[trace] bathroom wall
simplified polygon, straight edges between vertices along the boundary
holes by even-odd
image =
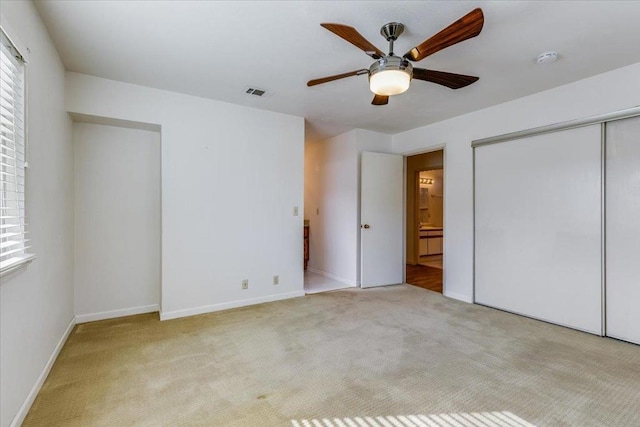
[[[428,189],[428,209],[424,210],[420,208],[419,215],[419,220],[424,224],[441,227],[443,226],[443,207],[444,203],[443,169],[436,169],[438,170],[424,171],[419,173],[420,178],[425,178],[430,179],[434,182],[431,184],[420,184],[420,189]]]

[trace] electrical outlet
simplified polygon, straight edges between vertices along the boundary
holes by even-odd
[[[242,289],[248,289],[248,279],[246,279],[242,281]]]
[[[295,206],[293,208],[293,216],[298,216],[298,208],[299,207]]]
[[[273,278],[273,285],[278,285],[279,283],[279,275],[274,275]]]

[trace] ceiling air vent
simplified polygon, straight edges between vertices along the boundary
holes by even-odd
[[[261,97],[266,98],[270,97],[273,93],[264,89],[261,89],[253,87],[247,87],[246,86],[245,91],[246,94]]]

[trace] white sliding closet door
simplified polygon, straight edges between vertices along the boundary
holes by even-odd
[[[606,325],[607,335],[640,344],[640,116],[628,119],[607,123],[606,142],[606,307]]]
[[[475,301],[482,304],[543,320],[598,334],[602,333],[602,314],[601,189],[601,127],[600,124],[539,135],[475,148]]]

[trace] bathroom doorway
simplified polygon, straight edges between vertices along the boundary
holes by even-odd
[[[439,150],[431,152],[407,157],[406,222],[406,255],[406,283],[439,293],[443,293],[444,222],[444,150]]]

